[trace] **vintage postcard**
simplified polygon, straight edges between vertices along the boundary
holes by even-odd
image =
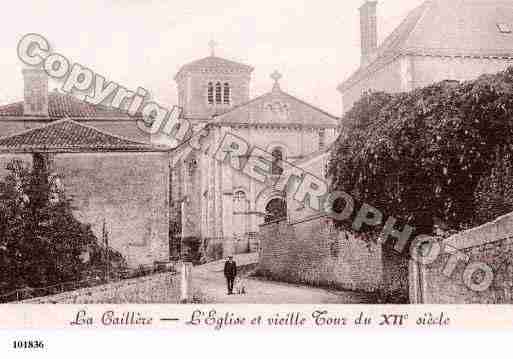
[[[74,2],[22,0],[12,3],[1,24],[0,157],[0,327],[26,329],[59,328],[177,328],[181,329],[314,328],[513,328],[513,96],[513,0],[352,0],[323,3],[312,1],[220,1],[123,0]],[[18,342],[20,349],[38,343]]]

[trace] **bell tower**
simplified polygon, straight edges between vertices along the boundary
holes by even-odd
[[[178,105],[183,108],[183,113],[186,118],[202,120],[208,120],[213,116],[227,111],[235,106],[239,105],[249,100],[249,90],[251,75],[253,68],[247,65],[222,58],[216,56],[215,51],[217,43],[213,41],[209,42],[210,52],[210,56],[190,63],[183,66],[178,72],[174,78],[177,84],[178,90]]]

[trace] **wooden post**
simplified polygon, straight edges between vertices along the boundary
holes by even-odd
[[[192,296],[192,262],[187,262],[183,261],[181,264],[181,269],[180,271],[181,275],[180,292],[180,302],[189,302]]]

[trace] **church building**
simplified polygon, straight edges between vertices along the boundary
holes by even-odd
[[[281,74],[274,72],[271,76],[270,91],[250,100],[250,85],[253,67],[215,56],[213,52],[210,56],[184,65],[175,76],[178,88],[178,103],[183,109],[184,117],[190,120],[196,129],[202,128],[209,132],[201,149],[220,144],[223,134],[227,132],[242,138],[252,146],[256,146],[271,154],[276,161],[283,160],[292,163],[319,151],[324,152],[337,136],[338,118],[283,91],[280,86]],[[257,232],[260,224],[287,216],[286,194],[253,179],[224,163],[217,161],[208,151],[192,150],[186,143],[179,146],[172,152],[171,193],[171,216],[176,222],[171,225],[173,241],[170,246],[178,251],[179,243],[186,238],[199,242],[208,257],[213,258],[211,252],[218,248],[218,256],[258,250]],[[276,167],[271,170],[278,175],[280,170]],[[161,137],[154,141],[164,145]]]

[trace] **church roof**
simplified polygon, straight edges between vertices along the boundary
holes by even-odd
[[[6,137],[0,138],[0,152],[17,153],[50,152],[117,152],[121,151],[132,152],[155,152],[168,150],[168,148],[154,146],[144,143],[131,140],[105,132],[69,119],[57,120],[38,128],[28,130]]]
[[[104,118],[111,119],[131,119],[126,112],[113,108],[101,105],[94,105],[80,100],[73,96],[53,91],[48,94],[48,117],[54,119],[68,118],[79,119],[100,119]],[[24,117],[24,101],[14,103],[0,106],[0,121],[9,117]],[[47,117],[45,116],[37,116],[31,115],[27,117]]]
[[[312,160],[319,158],[320,158],[326,155],[330,155],[331,147],[333,146],[328,146],[326,149],[318,150],[298,159],[291,162],[295,165],[298,166],[304,165]]]
[[[336,128],[338,123],[338,118],[283,91],[276,84],[272,91],[231,109],[222,114],[215,116],[212,123],[229,125],[233,124],[244,125],[267,125],[298,126]]]
[[[513,2],[504,0],[427,0],[409,13],[403,21],[383,42],[369,64],[360,68],[347,80],[338,87],[339,91],[344,91],[356,83],[384,66],[392,60],[402,55],[443,56],[498,57],[513,58]]]
[[[175,79],[179,78],[182,73],[188,72],[211,73],[250,73],[253,71],[253,67],[240,63],[215,56],[209,56],[204,58],[191,62],[181,67],[177,74],[176,73]]]

